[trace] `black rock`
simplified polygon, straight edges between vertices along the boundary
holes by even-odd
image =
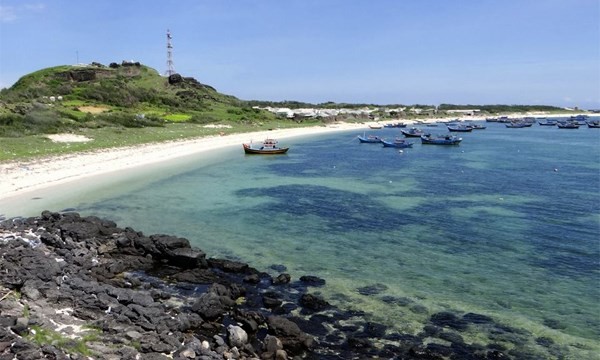
[[[326,284],[325,280],[316,276],[309,275],[305,275],[300,277],[299,280],[304,283],[310,286],[322,286]]]
[[[468,323],[466,321],[454,314],[449,312],[439,312],[431,316],[430,321],[435,325],[442,327],[448,327],[456,330],[463,331],[468,327]]]
[[[305,308],[314,311],[321,311],[329,307],[331,305],[321,297],[316,295],[310,294],[303,294],[300,299],[300,304]]]
[[[273,285],[278,285],[287,284],[290,282],[291,278],[290,274],[284,273],[277,276],[277,277],[272,280]]]
[[[363,295],[376,295],[388,289],[387,285],[382,284],[378,283],[372,285],[361,287],[357,289],[358,292]]]

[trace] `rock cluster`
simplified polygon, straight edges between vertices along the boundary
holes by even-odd
[[[455,351],[454,344],[461,344],[462,355],[477,352],[488,358],[506,358],[501,351],[468,347],[460,336],[443,331],[443,327],[466,327],[471,322],[490,323],[491,319],[474,314],[469,318],[457,319],[447,314],[435,315],[427,333],[422,337],[389,333],[384,325],[365,321],[363,312],[338,310],[317,294],[307,292],[310,287],[324,286],[325,280],[314,276],[305,276],[295,282],[286,272],[274,278],[243,263],[225,259],[207,258],[204,252],[191,246],[187,239],[166,235],[145,235],[130,228],[118,228],[114,222],[94,217],[82,217],[76,213],[56,213],[45,211],[38,217],[0,221],[0,359],[206,359],[288,359],[292,358],[335,359],[376,357],[433,359],[447,357]],[[422,339],[441,333],[452,346],[425,347]]]

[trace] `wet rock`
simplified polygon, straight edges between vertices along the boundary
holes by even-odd
[[[287,271],[287,267],[285,265],[281,264],[274,264],[270,266],[270,270],[271,269],[281,273]]]
[[[224,301],[224,297],[217,294],[213,292],[209,292],[200,296],[200,298],[192,305],[192,310],[199,314],[201,317],[207,320],[215,320],[223,316],[227,310],[230,304]]]
[[[438,312],[440,313],[433,314],[430,319],[431,323],[438,326],[443,327],[448,327],[456,330],[463,331],[467,329],[468,325],[466,321],[454,314],[449,312]]]
[[[540,337],[535,340],[538,345],[545,347],[549,347],[554,344],[554,342],[551,338],[545,337]]]
[[[270,333],[280,339],[285,349],[288,350],[294,355],[298,355],[311,348],[314,343],[314,339],[301,331],[297,324],[285,318],[277,316],[269,316],[267,320],[269,331]]]
[[[485,316],[471,313],[460,316],[433,314],[431,321],[418,336],[388,332],[383,324],[364,321],[365,311],[337,309],[318,295],[306,293],[308,286],[323,286],[326,280],[313,276],[304,276],[290,286],[270,286],[275,283],[283,285],[290,283],[291,275],[283,274],[273,279],[243,263],[224,259],[207,259],[202,251],[191,247],[187,239],[166,235],[145,235],[130,228],[120,229],[112,222],[93,217],[82,217],[75,213],[44,212],[40,217],[0,221],[0,230],[8,226],[11,233],[22,233],[25,240],[0,241],[0,295],[11,289],[21,291],[21,298],[8,297],[0,302],[0,358],[37,359],[41,358],[82,359],[81,355],[67,355],[59,348],[38,345],[16,335],[29,335],[33,325],[56,330],[56,324],[68,325],[60,332],[65,336],[74,334],[72,329],[88,324],[98,328],[98,341],[87,344],[97,359],[203,359],[242,358],[285,359],[294,357],[317,358],[439,358],[443,352],[449,359],[480,357],[501,358],[505,349],[463,344],[461,336],[448,330],[472,324],[490,324],[496,338],[491,341],[526,344],[531,335],[494,323]],[[363,295],[379,294],[387,289],[383,284],[375,284],[357,289]],[[425,348],[422,343],[426,337],[438,337],[452,346]],[[382,296],[381,300],[402,306],[418,307],[410,299]],[[561,354],[557,346],[540,337],[537,344],[546,347],[549,354]],[[22,316],[25,303],[29,306],[30,317]],[[336,295],[339,302],[348,301],[343,295]],[[285,267],[276,267],[277,271],[285,271]]]
[[[352,349],[364,349],[371,348],[374,346],[373,345],[369,339],[360,337],[349,337],[347,341],[347,346]]]
[[[387,286],[383,284],[379,283],[375,284],[358,288],[357,291],[362,295],[370,296],[371,295],[376,295],[382,293],[382,292],[387,290],[388,288]]]
[[[285,273],[279,275],[275,278],[272,280],[273,285],[278,285],[287,284],[290,282],[291,278],[291,277],[289,274]]]
[[[326,283],[327,282],[323,279],[319,277],[310,275],[304,275],[299,278],[299,280],[307,285],[316,287],[325,285]]]
[[[245,273],[249,268],[248,264],[240,262],[223,259],[214,259],[212,258],[208,260],[209,266],[222,270],[229,273]]]
[[[377,323],[371,322],[367,322],[364,326],[364,333],[367,337],[376,338],[384,338],[387,327],[385,325]]]
[[[206,254],[200,250],[188,248],[181,248],[170,251],[169,258],[169,263],[175,266],[182,268],[207,268],[208,264],[206,260]]]
[[[278,294],[274,292],[268,292],[264,294],[263,295],[262,300],[265,307],[270,309],[278,307],[282,305],[283,301],[279,298],[279,294]]]
[[[325,309],[331,305],[321,297],[316,295],[310,294],[303,294],[300,299],[300,304],[306,309],[314,311],[321,311]]]
[[[493,323],[493,319],[491,317],[484,315],[473,313],[468,313],[462,316],[463,320],[464,320],[470,323],[477,324],[488,324]]]

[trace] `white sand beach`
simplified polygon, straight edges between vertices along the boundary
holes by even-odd
[[[141,169],[150,165],[170,161],[175,159],[237,145],[241,146],[242,142],[261,141],[268,137],[281,140],[292,137],[356,129],[361,131],[376,123],[380,125],[394,121],[388,119],[380,122],[371,121],[366,123],[337,123],[332,125],[302,128],[279,129],[258,132],[206,137],[185,140],[79,153],[35,159],[31,160],[0,163],[0,215],[11,212],[6,208],[20,203],[22,199],[30,199],[39,195],[34,192],[44,189],[47,195],[50,188],[57,188],[53,193],[69,191],[69,184],[82,179],[88,179],[111,173],[115,174],[123,170]],[[90,140],[81,136],[64,134],[48,136],[54,141],[74,142]],[[418,121],[417,125],[429,122],[435,122],[441,119],[430,118]],[[474,121],[486,119],[474,116],[467,119]],[[398,120],[410,124],[415,124],[416,121]]]
[[[355,124],[341,123],[336,125],[302,128],[280,129],[258,132],[206,137],[180,141],[151,144],[129,147],[70,154],[23,161],[0,163],[0,201],[15,197],[28,196],[32,191],[68,183],[73,181],[127,169],[141,167],[190,155],[214,150],[230,146],[239,145],[241,150],[241,143],[252,141],[261,141],[267,138],[283,139],[292,137],[337,131],[367,128],[365,124]],[[53,141],[63,141],[67,142],[86,141],[86,138],[66,134],[52,137]]]

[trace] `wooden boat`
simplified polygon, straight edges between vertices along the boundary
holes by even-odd
[[[600,128],[600,121],[598,120],[594,121],[587,122],[588,129],[589,128]]]
[[[246,154],[282,154],[286,153],[289,149],[289,147],[278,147],[278,141],[274,139],[265,139],[262,143],[258,144],[253,144],[252,142],[243,144],[243,147]]]
[[[381,142],[383,145],[383,147],[405,148],[412,147],[413,143],[412,142],[408,142],[406,139],[397,137],[393,140],[395,141],[387,141],[382,139]]]
[[[576,121],[583,120],[583,121],[587,120],[589,116],[584,114],[578,114],[580,115],[570,116],[570,120],[574,120]]]
[[[538,124],[541,126],[554,126],[558,123],[557,122],[556,120],[547,120],[543,121],[539,121]]]
[[[407,125],[405,123],[399,122],[395,122],[397,123],[389,123],[384,125],[385,128],[405,128]]]
[[[485,125],[475,124],[471,124],[468,126],[472,127],[473,130],[481,130],[486,129],[486,126]]]
[[[557,125],[559,129],[578,129],[580,125],[574,122],[559,122],[555,125]]]
[[[456,125],[447,125],[448,130],[452,132],[470,132],[474,129],[473,128],[472,126],[464,125],[458,125],[454,124]]]
[[[531,127],[532,125],[532,123],[520,122],[513,122],[507,123],[504,125],[508,128],[518,128]]]
[[[434,136],[430,134],[426,134],[421,136],[421,140],[422,144],[445,145],[455,145],[459,144],[463,139],[454,135],[440,135]]]
[[[463,139],[454,135],[443,135],[433,136],[430,134],[428,134],[421,136],[421,140],[422,144],[445,145],[458,145]]]
[[[384,127],[381,125],[377,124],[376,124],[369,125],[369,128],[374,129],[381,129]]]
[[[382,139],[382,138],[378,136],[372,135],[364,136],[366,135],[360,136],[359,134],[358,138],[361,144],[362,143],[381,143]]]
[[[402,134],[407,137],[420,137],[426,133],[422,130],[415,127],[413,127],[407,130],[401,130]]]

